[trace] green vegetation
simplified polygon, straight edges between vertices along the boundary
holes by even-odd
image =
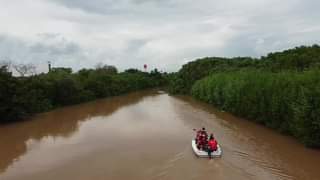
[[[196,81],[201,79],[211,74],[222,72],[232,72],[242,70],[260,70],[277,73],[284,71],[291,71],[302,72],[309,69],[314,68],[320,68],[320,46],[314,45],[310,47],[303,46],[281,52],[273,53],[268,54],[266,57],[257,58],[245,57],[225,58],[213,57],[209,57],[201,59],[196,60],[184,65],[183,66],[178,73],[173,74],[170,78],[170,87],[169,91],[174,94],[189,94],[192,86]]]
[[[295,136],[305,144],[311,147],[320,147],[320,72],[319,68],[320,58],[320,48],[317,44],[311,47],[301,47],[281,52],[268,54],[270,55],[258,59],[248,58],[206,58],[197,60],[184,65],[181,70],[170,77],[170,93],[177,93],[190,94],[199,99],[214,105],[222,109],[278,130],[281,132]]]
[[[159,73],[156,69],[148,73],[133,69],[129,69],[120,73],[115,67],[101,65],[95,69],[83,69],[75,73],[69,68],[52,68],[50,73],[26,76],[28,69],[32,69],[32,66],[19,65],[14,68],[20,73],[19,77],[12,76],[6,65],[0,65],[0,123],[9,122],[25,119],[36,113],[47,111],[59,107],[79,103],[96,99],[114,96],[137,90],[162,86],[169,82],[168,90],[172,93],[189,94],[199,99],[235,114],[265,125],[281,132],[295,136],[305,144],[312,147],[320,147],[320,46],[314,45],[309,47],[303,46],[281,52],[271,53],[265,57],[257,58],[244,57],[228,58],[208,57],[185,64],[179,72],[168,75]]]
[[[249,72],[219,73],[208,77],[196,82],[192,89],[192,95],[197,98],[240,116],[250,119],[285,133],[291,134],[298,138],[308,146],[313,146],[320,147],[320,71],[313,71],[302,73],[285,72],[281,73],[277,73],[253,71]]]
[[[96,99],[119,95],[129,92],[149,88],[158,87],[164,85],[165,79],[162,74],[155,69],[149,73],[138,71],[140,70],[131,69],[121,73],[120,74],[114,66],[102,66],[96,69],[83,69],[73,74],[71,68],[53,68],[49,73],[30,76],[13,77],[11,72],[9,72],[6,65],[2,65],[0,68],[0,123],[9,122],[25,119],[36,113],[47,111],[54,108],[67,105],[75,104]]]

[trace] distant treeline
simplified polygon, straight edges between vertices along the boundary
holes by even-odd
[[[73,74],[71,68],[52,68],[50,72],[36,75],[15,77],[8,69],[8,66],[2,65],[0,68],[0,123],[11,122],[27,118],[36,113],[47,111],[59,107],[88,101],[96,99],[119,95],[129,92],[149,88],[158,87],[164,85],[166,81],[163,74],[162,74],[155,69],[149,73],[140,71],[135,69],[130,69],[123,72],[119,73],[115,67],[111,66],[102,66],[95,69],[83,69]]]
[[[310,47],[301,46],[293,49],[275,53],[271,53],[265,57],[257,59],[248,57],[226,58],[206,58],[197,60],[184,65],[180,71],[170,76],[170,85],[169,89],[171,93],[175,93],[190,94],[199,99],[240,116],[258,122],[287,134],[295,136],[305,144],[311,147],[320,147],[320,46],[314,45]]]

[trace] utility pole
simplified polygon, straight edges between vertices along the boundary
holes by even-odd
[[[51,63],[52,62],[48,61],[48,72],[52,71],[51,70]]]

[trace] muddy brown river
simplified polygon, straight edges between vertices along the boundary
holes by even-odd
[[[305,148],[292,138],[281,135],[274,131],[251,122],[237,118],[227,113],[219,111],[209,105],[184,96],[170,96],[162,91],[151,90],[132,93],[127,95],[59,109],[38,115],[31,120],[14,124],[0,126],[0,180],[86,180],[90,179],[99,180],[121,180],[126,179],[149,180],[165,179],[180,180],[196,179],[239,180],[257,179],[268,180],[279,179],[320,180],[320,151]],[[194,135],[193,128],[199,128],[203,126],[214,133],[223,150],[223,157],[211,160],[197,158],[191,148],[191,140]]]

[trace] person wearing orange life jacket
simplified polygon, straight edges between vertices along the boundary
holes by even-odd
[[[218,144],[213,135],[214,134],[211,134],[208,142],[208,155],[211,160],[211,153],[217,150],[218,148]]]

